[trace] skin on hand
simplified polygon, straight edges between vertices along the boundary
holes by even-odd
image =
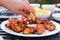
[[[3,0],[1,1],[0,1],[2,6],[6,7],[7,8],[13,12],[19,14],[20,14],[28,18],[30,18],[29,15],[31,13],[35,14],[34,13],[34,9],[32,8],[27,0],[23,1],[15,0]]]

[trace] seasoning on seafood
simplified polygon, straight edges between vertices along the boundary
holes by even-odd
[[[22,32],[25,34],[30,34],[30,30],[31,29],[27,28]]]

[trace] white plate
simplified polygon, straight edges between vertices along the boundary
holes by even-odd
[[[0,36],[0,40],[4,40],[2,36]]]
[[[10,34],[19,36],[30,37],[41,37],[53,35],[59,32],[60,30],[60,25],[57,23],[53,21],[52,21],[55,25],[56,27],[54,31],[47,31],[47,30],[41,34],[39,35],[35,34],[31,34],[25,35],[21,33],[17,33],[5,27],[5,24],[9,22],[7,21],[5,21],[1,23],[1,29],[6,32]]]

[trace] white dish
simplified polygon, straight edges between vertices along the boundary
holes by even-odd
[[[40,4],[37,4],[33,3],[35,4],[30,4],[33,8],[37,6],[38,7],[40,7]]]
[[[55,12],[55,8],[56,8],[55,4],[43,4],[42,7],[42,9],[48,10],[52,12],[53,14]]]
[[[42,13],[36,14],[36,16],[37,18],[42,19],[50,17],[51,13],[49,10],[47,14],[40,14]]]
[[[55,10],[56,11],[60,11],[60,8],[56,7]]]
[[[17,33],[5,27],[5,24],[9,22],[7,21],[5,21],[1,23],[1,29],[6,32],[13,35],[19,36],[30,37],[41,37],[53,35],[59,32],[60,30],[60,25],[57,23],[53,21],[52,21],[55,25],[56,27],[54,31],[47,31],[47,30],[43,33],[39,35],[35,34],[31,34],[25,35],[21,33]]]
[[[53,18],[57,20],[58,21],[60,21],[60,13],[54,13],[56,14],[52,14]]]
[[[7,9],[0,9],[0,12],[4,10],[9,10]]]
[[[43,3],[42,8],[45,7],[54,7],[55,8],[56,7],[55,4],[44,4]]]

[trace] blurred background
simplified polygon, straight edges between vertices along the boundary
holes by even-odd
[[[60,3],[60,0],[28,0],[31,2],[29,3],[34,3],[45,4],[53,4]]]

